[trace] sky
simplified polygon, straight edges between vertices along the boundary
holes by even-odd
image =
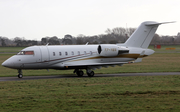
[[[165,35],[176,36],[179,31],[180,33],[180,17],[179,13],[180,9],[180,0],[0,0],[0,36],[7,37],[10,39],[17,37],[23,37],[29,40],[40,40],[44,37],[49,36],[49,37],[56,36],[59,38],[63,38],[65,34],[69,34],[76,37],[80,34],[90,36],[102,34],[106,34],[105,32],[108,28],[112,29],[117,27],[132,28],[137,28],[142,22],[146,21],[167,22],[172,21],[176,21],[176,23],[166,24],[160,25],[156,33],[160,35]]]

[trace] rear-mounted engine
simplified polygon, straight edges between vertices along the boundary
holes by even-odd
[[[97,49],[99,54],[100,54],[100,56],[110,57],[111,56],[117,56],[121,54],[128,53],[129,53],[129,51],[126,47],[122,46],[112,45],[99,45]]]

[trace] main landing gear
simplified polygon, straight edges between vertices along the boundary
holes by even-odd
[[[23,77],[22,70],[20,69],[18,69],[18,78],[22,78]]]
[[[87,69],[86,71],[88,76],[91,77],[95,76],[94,75],[94,71],[90,70],[92,69]]]
[[[74,71],[75,74],[76,72],[77,76],[81,77],[85,74],[84,73],[82,70],[76,69]]]
[[[74,72],[75,74],[76,72],[77,76],[81,77],[85,74],[84,73],[81,69],[75,69]],[[86,69],[86,72],[89,77],[93,77],[94,75],[94,71],[93,71],[90,69]]]

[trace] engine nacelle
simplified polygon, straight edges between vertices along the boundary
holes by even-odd
[[[99,54],[100,54],[100,56],[110,57],[113,56],[117,56],[121,54],[128,53],[129,53],[129,51],[126,47],[114,45],[99,45],[97,49]]]

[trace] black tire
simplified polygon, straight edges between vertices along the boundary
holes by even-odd
[[[18,74],[18,78],[22,78],[24,76],[22,74]]]
[[[94,71],[89,72],[91,73],[87,73],[87,74],[89,77],[93,77],[94,75]]]
[[[84,72],[82,71],[77,71],[77,75],[80,77],[82,77],[84,74]]]

